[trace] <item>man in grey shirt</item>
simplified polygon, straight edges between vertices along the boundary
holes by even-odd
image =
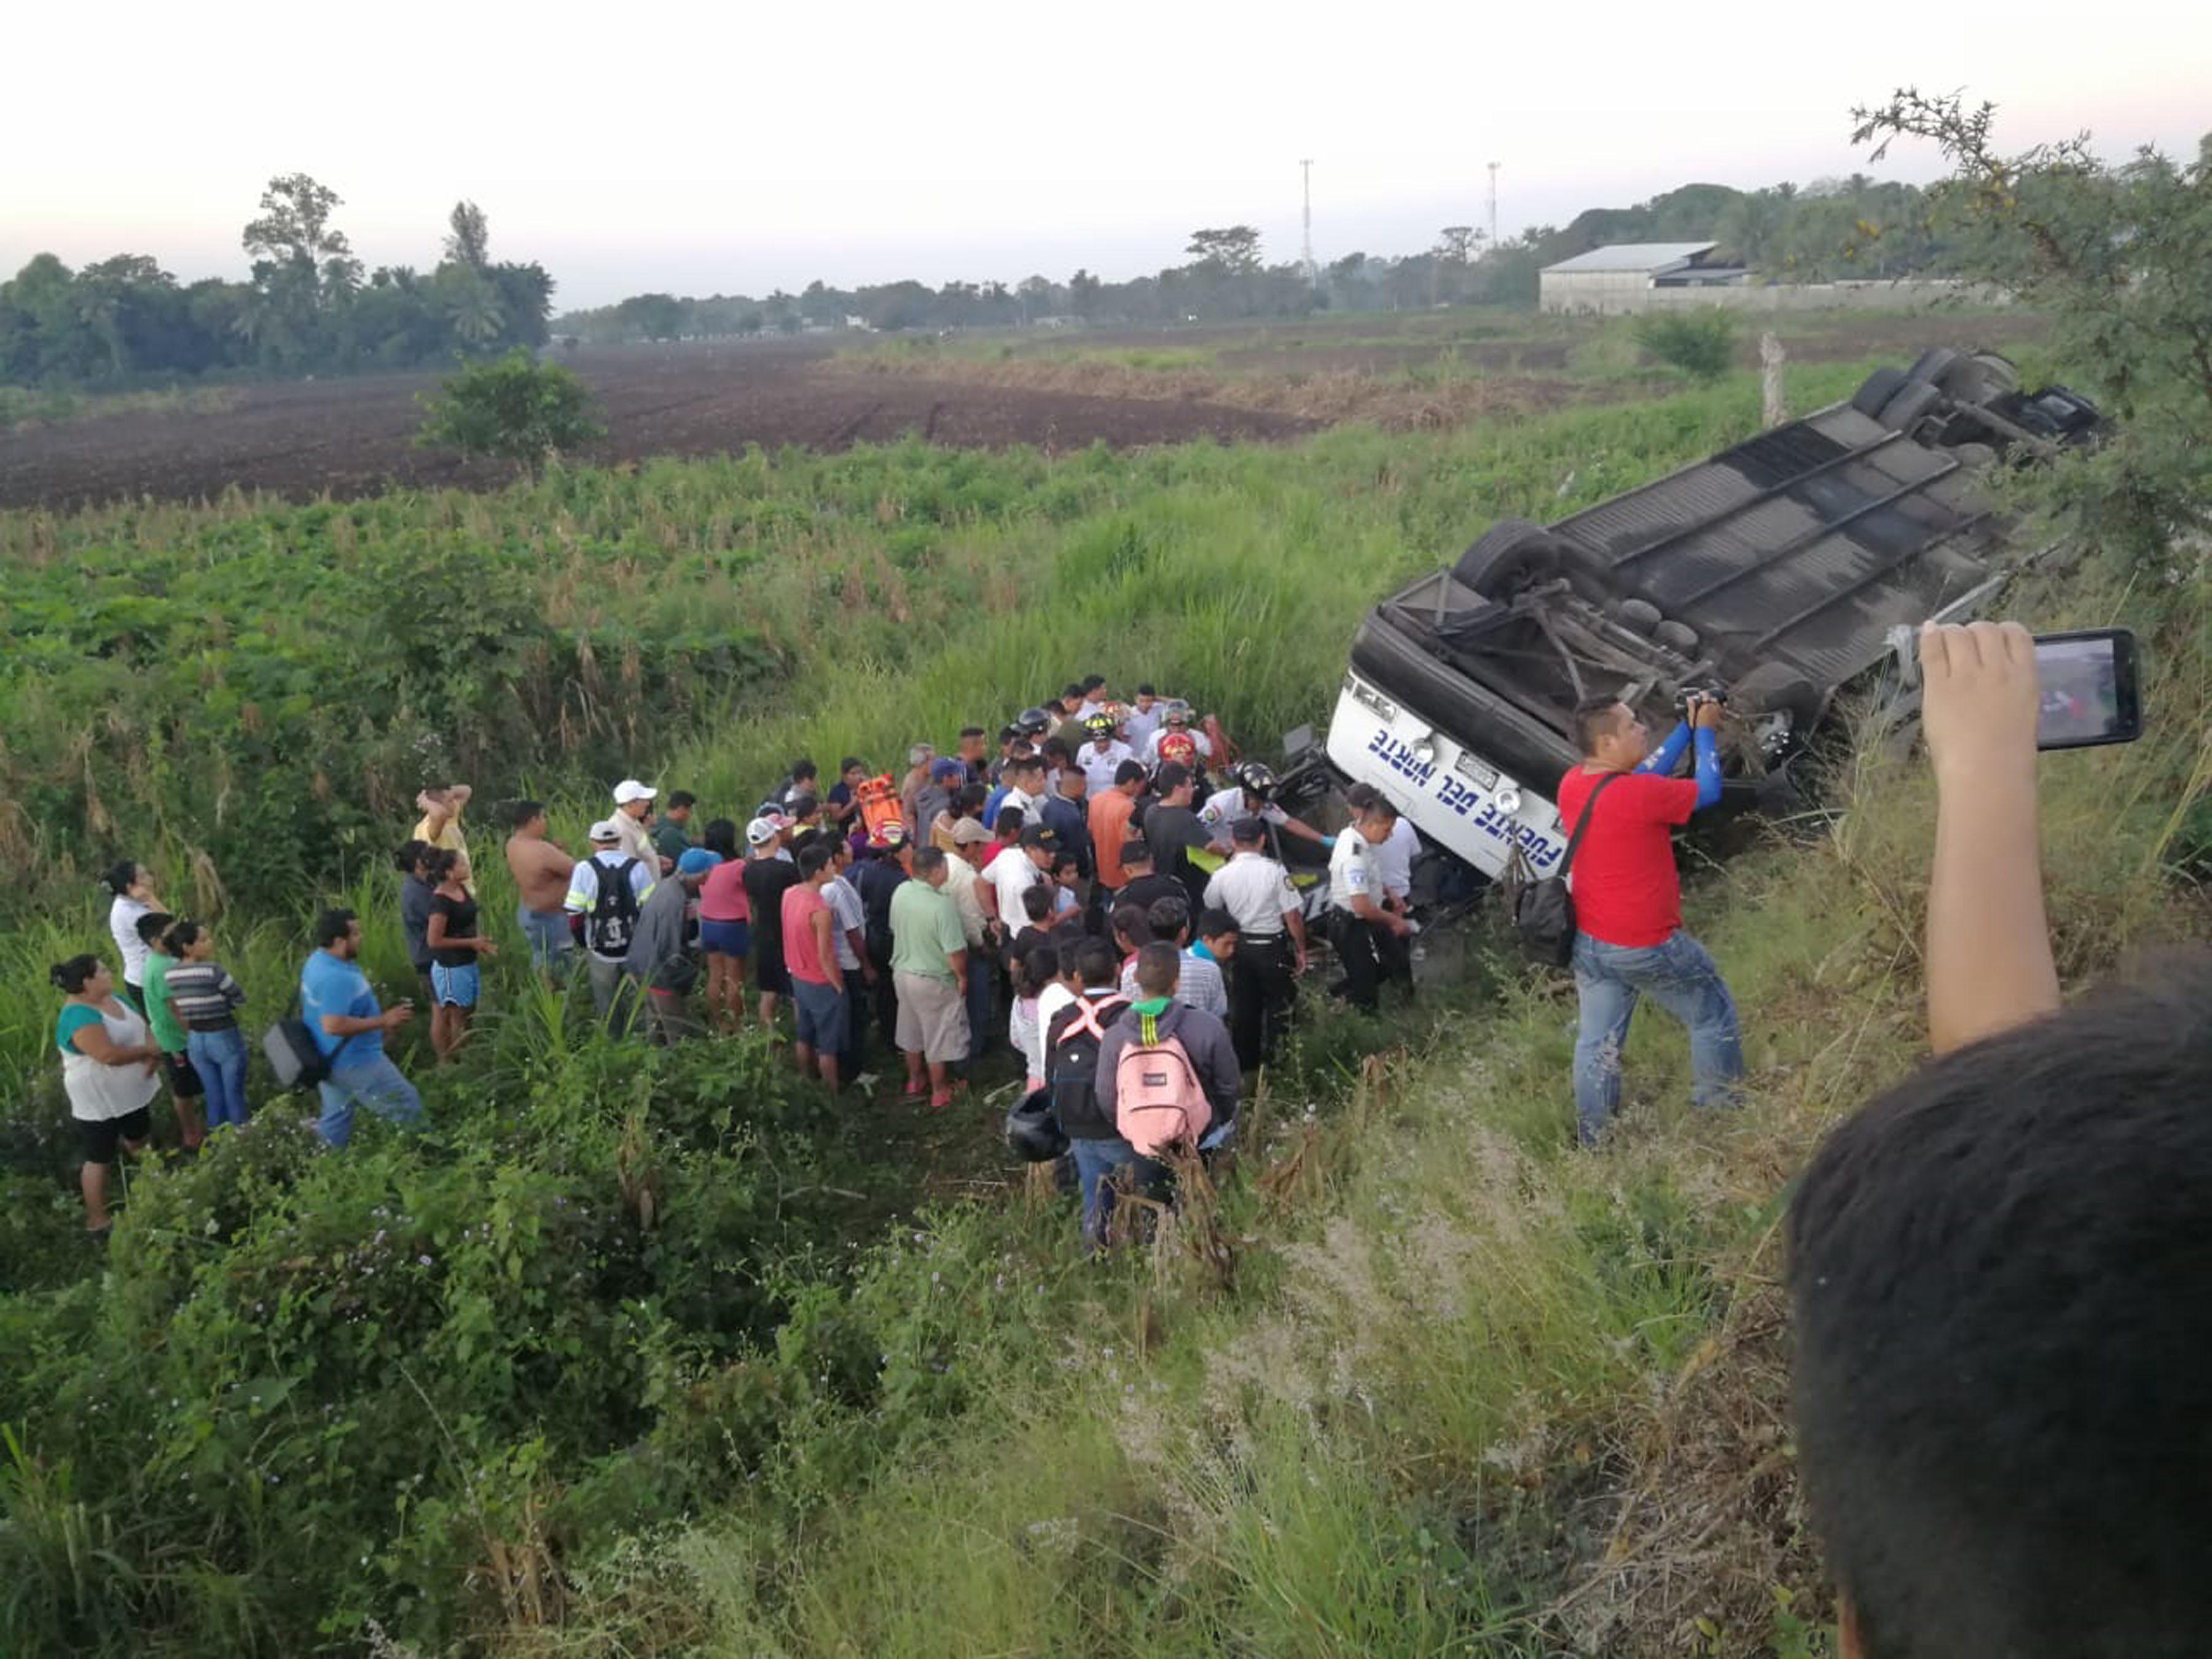
[[[720,855],[703,848],[691,848],[680,856],[673,875],[658,884],[640,908],[630,945],[623,963],[623,975],[642,988],[653,1037],[665,1046],[701,1034],[701,1028],[690,1012],[690,997],[697,976],[697,967],[686,945],[688,908],[710,871],[720,862]]]

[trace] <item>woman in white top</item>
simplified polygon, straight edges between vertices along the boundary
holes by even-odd
[[[50,968],[50,981],[66,995],[55,1027],[55,1042],[62,1056],[64,1090],[82,1136],[84,1162],[80,1177],[89,1232],[104,1236],[112,1225],[105,1200],[107,1171],[119,1146],[135,1153],[150,1133],[149,1105],[161,1086],[155,1073],[160,1055],[143,1017],[114,995],[114,981],[104,960],[87,953]]]
[[[166,908],[153,891],[154,875],[147,867],[131,860],[122,860],[103,872],[101,879],[112,895],[109,917],[111,933],[121,955],[124,969],[123,986],[125,1000],[136,1012],[144,1014],[143,978],[147,964],[148,946],[138,936],[137,924],[141,916]]]

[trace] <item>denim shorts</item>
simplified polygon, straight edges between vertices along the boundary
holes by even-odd
[[[480,981],[479,967],[474,963],[451,968],[434,963],[431,970],[433,994],[437,1004],[472,1009],[477,1003]]]
[[[701,945],[708,953],[743,958],[748,954],[750,945],[750,924],[744,921],[710,921],[702,919],[699,925]]]
[[[793,978],[793,994],[796,1007],[794,1042],[832,1057],[843,1052],[848,1043],[848,1003],[841,992],[830,984]]]

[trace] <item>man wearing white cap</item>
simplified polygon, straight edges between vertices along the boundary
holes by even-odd
[[[616,785],[612,796],[617,809],[611,820],[619,834],[619,844],[625,854],[640,860],[655,878],[668,872],[672,861],[664,859],[653,844],[647,826],[658,791],[635,779],[627,779]]]
[[[595,1004],[603,1018],[611,1012],[622,976],[623,962],[634,940],[639,913],[656,884],[657,855],[651,864],[623,848],[619,814],[590,826],[591,856],[574,865],[564,905],[574,935],[584,949]]]

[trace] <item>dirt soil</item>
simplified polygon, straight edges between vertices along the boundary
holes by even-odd
[[[1061,452],[1102,441],[1116,447],[1182,442],[1209,436],[1226,441],[1282,439],[1313,430],[1319,422],[1297,415],[1188,401],[1140,400],[1081,392],[967,384],[904,375],[857,378],[828,371],[829,345],[805,341],[586,349],[566,359],[593,388],[610,436],[586,453],[598,463],[733,452],[750,444],[831,449],[915,434],[958,447],[1029,444]],[[366,496],[394,487],[495,487],[513,477],[513,468],[414,447],[412,439],[436,375],[410,374],[251,386],[220,413],[146,412],[0,431],[0,507],[68,507],[135,497],[184,500],[216,496],[231,486],[296,498]]]

